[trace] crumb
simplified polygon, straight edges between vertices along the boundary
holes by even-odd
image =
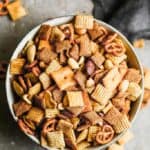
[[[136,48],[144,48],[145,43],[144,40],[145,39],[138,39],[133,42],[133,46]]]
[[[15,0],[14,2],[10,3],[7,5],[7,9],[12,20],[15,21],[21,18],[22,18],[22,17],[27,15],[27,13],[25,9],[22,5],[20,0]]]

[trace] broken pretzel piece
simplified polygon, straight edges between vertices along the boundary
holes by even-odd
[[[34,135],[34,132],[22,121],[24,120],[19,119],[18,122],[18,124],[20,128],[23,132],[27,134]]]

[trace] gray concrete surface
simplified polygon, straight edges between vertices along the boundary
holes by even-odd
[[[22,19],[15,22],[10,21],[9,17],[0,17],[0,59],[9,59],[18,42],[22,39],[25,34],[35,26],[50,18],[66,15],[73,14],[84,11],[90,13],[91,13],[93,6],[92,2],[89,0],[73,0],[75,1],[67,0],[23,0],[23,3],[29,14]],[[9,111],[5,94],[4,81],[0,81],[0,150],[43,150],[39,146],[34,143],[23,134],[18,128],[16,124],[13,120],[9,112]],[[150,142],[150,118],[149,120],[150,112],[150,107],[140,112],[132,128],[133,133],[134,132],[135,136],[134,140],[133,140],[126,145],[126,150],[149,150]],[[142,63],[148,67],[150,67],[150,58],[149,60],[150,52],[149,48],[150,46],[150,41],[146,41],[146,47],[142,50],[136,50],[141,59]]]

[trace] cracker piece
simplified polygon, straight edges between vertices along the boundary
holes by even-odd
[[[73,80],[73,75],[74,75],[72,70],[68,67],[63,67],[58,70],[51,73],[52,77],[53,78],[60,89],[63,90],[75,85],[76,83],[74,79]]]

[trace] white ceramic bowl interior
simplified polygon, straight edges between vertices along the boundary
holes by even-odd
[[[116,32],[121,37],[128,48],[127,52],[129,63],[132,66],[140,70],[140,71],[142,75],[141,87],[144,92],[143,87],[143,70],[139,60],[136,55],[134,49],[128,40],[117,30],[111,26],[99,20],[94,19],[98,22],[98,23],[112,31]],[[17,121],[18,118],[15,115],[12,106],[15,100],[14,99],[13,93],[11,85],[11,80],[12,76],[10,73],[10,64],[8,67],[6,78],[6,94],[9,107],[11,113],[15,121]],[[10,60],[17,58],[18,55],[21,51],[27,42],[28,41],[32,39],[34,39],[33,38],[39,29],[41,25],[41,24],[31,30],[22,40],[14,51]],[[57,25],[63,24],[68,22],[72,20],[74,16],[67,16],[65,17],[61,17],[50,20],[43,23],[43,24],[47,24],[52,26]],[[133,120],[134,120],[136,115],[139,110],[142,100],[143,96],[143,92],[142,93],[138,100],[133,104],[132,109],[130,114],[131,116],[131,121],[133,124]],[[92,150],[104,149],[105,148],[119,139],[124,133],[120,133],[122,134],[117,135],[110,143],[100,146],[89,148]],[[40,143],[38,139],[36,137],[26,134],[29,137],[35,142],[39,144]],[[52,148],[46,147],[48,149],[54,149],[56,148]]]

